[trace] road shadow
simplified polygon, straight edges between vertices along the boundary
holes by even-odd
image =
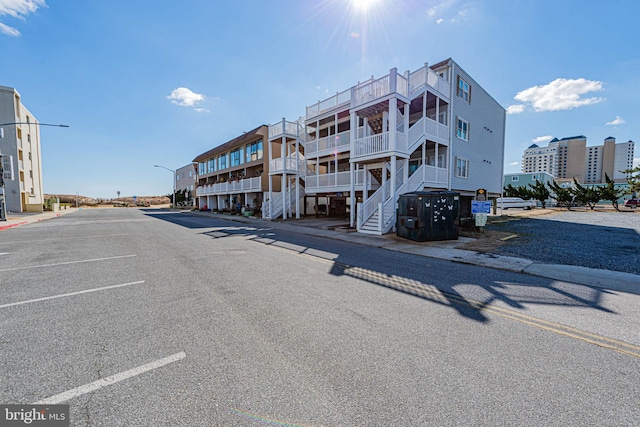
[[[467,265],[389,250],[382,248],[304,234],[278,228],[261,221],[249,224],[228,219],[194,214],[163,214],[149,213],[153,217],[193,229],[209,229],[199,234],[215,239],[242,238],[253,242],[286,250],[301,256],[309,256],[330,264],[329,274],[340,277],[350,277],[454,309],[460,315],[470,320],[485,323],[489,321],[486,313],[491,306],[500,303],[516,310],[526,310],[528,304],[589,308],[603,312],[615,313],[600,304],[604,295],[610,292],[603,289],[557,281],[500,270]],[[463,282],[459,277],[463,269],[466,278]]]

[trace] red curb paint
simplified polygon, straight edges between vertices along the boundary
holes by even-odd
[[[0,226],[0,231],[2,231],[11,228],[19,226],[27,223],[27,221],[22,221],[24,222],[21,222],[13,224],[2,226]]]

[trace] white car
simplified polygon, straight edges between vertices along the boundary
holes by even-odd
[[[506,209],[513,208],[517,208],[529,210],[536,207],[537,205],[535,200],[525,200],[521,198],[515,197],[508,197],[504,198],[496,198],[496,204],[497,208]]]

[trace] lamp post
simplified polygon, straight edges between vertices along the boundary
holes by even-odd
[[[172,211],[175,207],[175,196],[176,188],[175,190],[176,182],[176,171],[160,165],[154,165],[154,167],[162,168],[169,171],[173,173],[173,184],[172,203]]]
[[[0,152],[0,221],[7,221],[6,211],[6,207],[5,186],[3,174],[4,174],[2,158],[1,149]],[[66,128],[70,126],[62,124],[50,124],[46,123],[34,122],[26,121],[28,122],[16,122],[0,123],[0,138],[4,138],[4,130],[3,126],[16,125],[21,125],[25,124],[29,125],[33,124],[41,126],[46,126],[61,127]]]

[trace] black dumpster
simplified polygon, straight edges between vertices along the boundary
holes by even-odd
[[[459,236],[459,210],[460,194],[452,191],[425,191],[407,193],[400,196],[398,201],[397,220],[397,236],[416,241],[451,240],[457,240]]]

